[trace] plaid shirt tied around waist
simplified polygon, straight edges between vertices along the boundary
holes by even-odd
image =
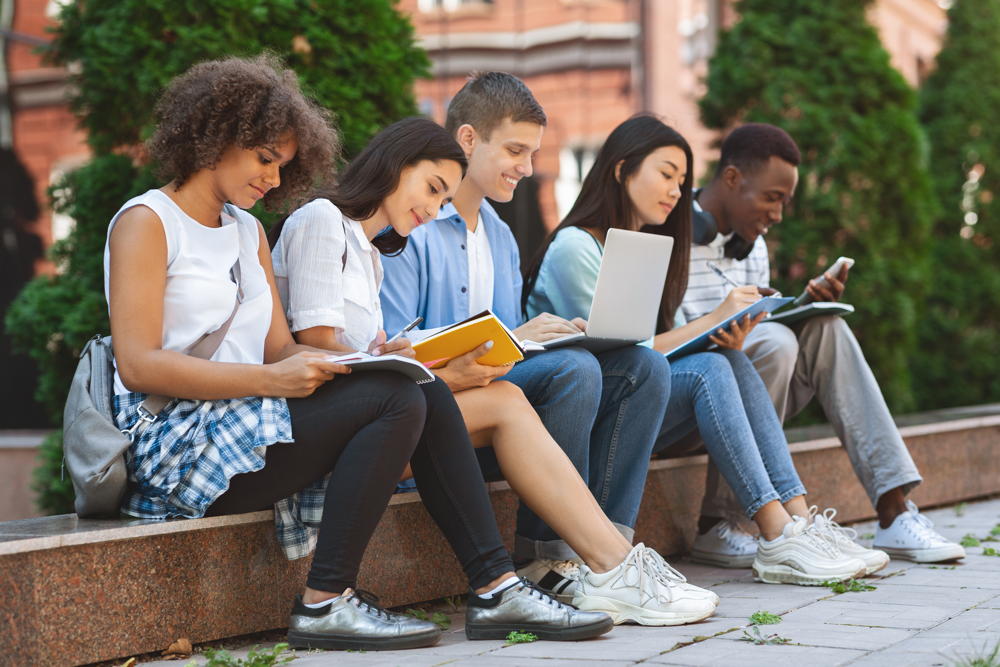
[[[126,460],[130,482],[135,485],[123,500],[122,513],[145,519],[200,518],[214,501],[226,491],[233,476],[263,469],[265,462],[265,448],[272,444],[294,442],[287,402],[282,398],[248,397],[211,401],[176,399],[166,406],[159,416],[127,450]],[[306,557],[314,549],[324,502],[326,478],[275,504],[274,511],[277,540],[289,560]],[[139,418],[139,406],[147,395],[134,392],[114,397],[115,422],[120,429],[130,428]]]

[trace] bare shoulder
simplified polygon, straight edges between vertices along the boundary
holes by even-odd
[[[165,239],[162,221],[158,215],[149,207],[140,204],[132,207],[123,212],[118,218],[111,233],[112,242],[117,237],[127,237],[131,239],[142,238],[156,238]]]

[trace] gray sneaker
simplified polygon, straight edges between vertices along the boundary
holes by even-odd
[[[592,638],[610,631],[613,626],[612,619],[606,613],[581,611],[570,605],[561,603],[541,590],[531,582],[522,578],[517,584],[488,599],[471,594],[467,601],[465,632],[468,639],[504,639],[512,631],[529,632],[544,640],[579,640]]]
[[[437,643],[441,635],[441,630],[436,624],[407,616],[391,613],[378,606],[377,598],[366,592],[347,589],[341,596],[330,601],[328,605],[314,609],[304,605],[300,596],[296,597],[289,622],[288,643],[292,648],[313,649],[393,650],[426,647]]]

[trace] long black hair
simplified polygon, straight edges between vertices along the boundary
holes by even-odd
[[[396,122],[381,130],[367,145],[342,171],[338,177],[331,179],[317,188],[309,199],[326,198],[336,205],[345,216],[354,220],[364,220],[374,215],[387,197],[398,187],[402,170],[425,160],[437,161],[448,160],[459,163],[464,177],[468,163],[464,152],[454,138],[437,123],[423,117],[411,117]],[[372,244],[384,255],[400,254],[406,246],[407,239],[389,227],[373,239]],[[269,238],[272,249],[280,235],[284,220],[272,228]]]
[[[656,149],[667,146],[676,146],[685,152],[689,173],[682,186],[680,199],[663,225],[646,225],[641,231],[671,236],[675,240],[657,322],[657,334],[672,328],[674,315],[682,300],[687,287],[691,237],[692,178],[693,156],[689,144],[680,134],[653,115],[641,114],[632,117],[615,128],[604,143],[582,184],[580,193],[572,208],[560,224],[548,237],[533,259],[526,272],[522,297],[522,309],[526,308],[528,296],[533,288],[546,252],[558,232],[568,227],[587,227],[606,231],[612,228],[636,230],[638,221],[626,187],[627,181],[638,169],[645,158]],[[616,175],[616,166],[621,165]]]

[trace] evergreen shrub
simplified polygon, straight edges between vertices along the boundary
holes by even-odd
[[[920,347],[925,353],[915,357],[915,379],[924,409],[1000,401],[1000,200],[1000,37],[1000,0],[958,0],[948,12],[949,28],[934,71],[920,90],[920,116],[929,137],[935,190],[941,209],[933,225],[931,253],[934,271],[928,276],[927,318],[920,330]]]
[[[710,61],[706,94],[700,103],[704,123],[723,132],[743,122],[766,122],[785,128],[795,139],[803,153],[799,188],[782,224],[769,231],[774,284],[786,294],[799,294],[807,281],[828,267],[840,254],[856,258],[844,299],[858,308],[848,319],[863,347],[893,411],[915,408],[910,368],[913,357],[923,352],[917,346],[917,330],[924,325],[920,307],[931,275],[926,242],[935,204],[926,165],[926,142],[915,115],[915,94],[891,64],[874,28],[866,21],[867,0],[742,0],[735,6],[741,20],[721,35],[718,50]]]

